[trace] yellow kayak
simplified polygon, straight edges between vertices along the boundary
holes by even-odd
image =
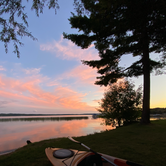
[[[86,152],[88,151],[82,151],[70,149],[52,148],[46,148],[45,151],[47,157],[52,164],[54,166],[140,166],[142,165],[138,164],[122,159],[107,155],[106,154],[98,153],[93,150],[84,144],[80,142],[75,140],[71,137],[68,137],[70,140],[76,143],[81,145],[90,151]]]
[[[139,164],[133,163],[126,160],[120,159],[115,157],[100,153],[99,152],[97,157],[95,153],[85,151],[81,151],[70,149],[52,148],[46,148],[45,151],[47,157],[52,164],[54,166],[140,166]],[[106,159],[101,159],[99,156],[100,156],[104,157]],[[105,160],[109,160],[111,162],[109,162]]]

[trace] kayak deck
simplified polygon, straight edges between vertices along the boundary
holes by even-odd
[[[84,156],[88,155],[88,152],[83,151],[79,151],[79,152],[76,150],[74,150],[70,149],[74,152],[74,156],[69,158],[66,158],[62,159],[56,158],[53,156],[53,152],[60,149],[61,148],[46,148],[45,151],[46,155],[52,164],[54,166],[65,166],[63,165],[71,166],[69,165],[73,166],[77,165],[82,158],[84,158]]]
[[[46,147],[45,152],[47,157],[52,164],[54,166],[83,166],[81,165],[81,161],[82,161],[87,157],[91,155],[93,155],[93,153],[92,152],[82,151],[75,150],[71,149],[70,150],[74,152],[74,155],[72,157],[66,158],[58,158],[54,157],[53,153],[58,150],[60,150],[60,148],[49,148],[51,147],[47,148]],[[126,160],[115,158],[115,157],[104,154],[98,153],[103,156],[107,159],[114,163],[118,166],[128,166],[128,164],[126,164]],[[112,166],[112,164],[102,160],[102,165],[105,166]]]

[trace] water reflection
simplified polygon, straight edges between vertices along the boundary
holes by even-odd
[[[58,117],[54,117],[55,120],[53,120],[50,117],[45,120],[42,119],[34,120],[29,121],[27,118],[20,120],[14,120],[0,121],[0,152],[18,148],[19,147],[26,145],[26,140],[31,140],[31,142],[35,142],[40,141],[46,139],[61,137],[74,136],[81,136],[94,133],[94,132],[98,132],[108,129],[106,130],[114,129],[112,128],[114,127],[101,125],[102,120],[100,118],[96,119],[92,119],[91,115],[88,117],[78,117],[70,118],[72,117],[65,118],[67,117],[63,117],[59,118],[62,120],[57,120]]]

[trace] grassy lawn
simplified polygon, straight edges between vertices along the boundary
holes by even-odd
[[[103,132],[81,137],[74,138],[81,142],[90,147],[94,150],[103,153],[121,158],[135,162],[141,164],[145,166],[166,166],[166,120],[159,120],[157,121],[152,121],[150,125],[146,125],[134,124],[127,126],[121,127],[114,130],[108,131]],[[51,164],[47,158],[45,154],[45,148],[49,147],[66,148],[77,149],[82,150],[86,150],[86,149],[77,144],[73,143],[67,138],[60,138],[56,139],[46,140],[30,144],[18,149],[14,152],[6,155],[0,156],[0,166],[51,166]]]

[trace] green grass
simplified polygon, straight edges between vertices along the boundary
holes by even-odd
[[[157,120],[159,121],[154,121],[149,125],[134,124],[127,126],[121,127],[111,131],[107,131],[86,136],[74,138],[77,140],[92,148],[93,150],[110,155],[125,159],[141,164],[145,166],[166,166],[166,120]],[[46,140],[30,144],[23,147],[10,154],[0,156],[0,165],[3,166],[51,166],[51,164],[48,160],[46,156],[44,151],[46,147],[69,148],[73,149],[86,150],[79,145],[72,142],[66,138],[60,138],[56,139]]]

